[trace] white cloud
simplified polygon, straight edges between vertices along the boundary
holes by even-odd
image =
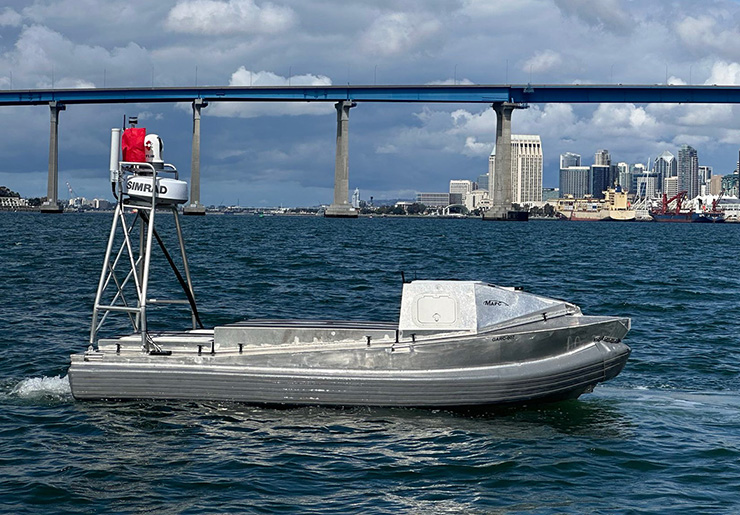
[[[733,55],[739,55],[736,49],[738,40],[740,37],[740,32],[733,29],[723,29],[718,20],[707,14],[703,14],[695,17],[691,16],[687,16],[676,23],[675,28],[676,32],[683,43],[692,50],[704,53],[718,52],[721,54],[729,53]]]
[[[459,79],[451,78],[447,78],[449,79],[431,81],[424,84],[429,85],[474,85],[475,83],[465,78]]]
[[[20,26],[22,22],[22,16],[14,10],[8,7],[0,13],[0,27],[5,26]]]
[[[537,8],[540,3],[536,0],[518,0],[515,2],[499,2],[488,0],[464,0],[461,12],[467,15],[474,17],[504,16],[521,11],[523,9],[528,10]]]
[[[591,123],[594,130],[598,130],[604,136],[615,137],[620,136],[641,134],[644,137],[650,136],[652,131],[658,126],[657,120],[642,107],[638,107],[633,104],[600,104],[595,111],[591,119]]]
[[[230,0],[226,1],[210,0],[183,0],[171,9],[165,22],[165,27],[175,32],[210,35],[239,34],[273,34],[282,32],[293,26],[296,22],[296,15],[292,9],[268,3],[259,6],[252,0]]]
[[[381,154],[395,154],[399,152],[398,148],[394,145],[389,143],[386,143],[375,148],[376,153]]]
[[[361,48],[368,53],[390,56],[414,50],[430,39],[442,29],[442,25],[440,21],[429,16],[397,12],[383,15],[376,18],[370,26],[361,36],[360,40]]]
[[[733,62],[718,61],[713,64],[709,78],[705,82],[705,84],[728,85],[736,85],[740,84],[740,64]]]
[[[537,52],[523,63],[522,70],[526,72],[541,73],[550,71],[562,65],[563,60],[560,54],[552,50],[546,50]]]
[[[264,116],[297,115],[325,115],[335,111],[333,104],[329,102],[222,102],[213,104],[203,113],[211,116],[249,118]],[[300,85],[332,85],[331,80],[327,76],[306,74],[288,77],[284,77],[268,71],[253,72],[242,66],[231,75],[229,86],[277,86]],[[181,107],[189,111],[191,108],[189,104],[183,103]]]
[[[478,142],[475,137],[470,136],[465,139],[464,149],[463,152],[467,155],[481,156],[485,156],[490,154],[493,146],[490,142]]]
[[[715,127],[731,123],[734,118],[732,105],[715,104],[710,105],[689,105],[683,106],[682,112],[676,120],[677,123],[686,127],[698,127],[702,126]]]

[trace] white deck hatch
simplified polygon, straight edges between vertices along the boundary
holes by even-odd
[[[474,334],[484,331],[546,318],[551,318],[568,314],[580,314],[580,310],[574,305],[561,301],[543,297],[509,288],[505,288],[477,281],[432,281],[418,280],[404,284],[399,323],[399,329],[402,337],[409,337],[411,333],[420,335],[444,332],[462,332]]]

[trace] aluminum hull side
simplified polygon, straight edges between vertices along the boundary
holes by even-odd
[[[202,362],[187,356],[113,356],[91,359],[82,354],[73,356],[69,374],[73,395],[78,399],[167,399],[229,401],[269,405],[379,406],[460,408],[489,406],[575,398],[598,383],[615,377],[624,367],[630,352],[630,348],[619,342],[595,341],[558,355],[523,362],[429,369],[370,369],[316,368],[296,366],[257,366],[250,364],[257,356],[246,355],[211,357]],[[388,354],[387,349],[379,350],[382,354]]]

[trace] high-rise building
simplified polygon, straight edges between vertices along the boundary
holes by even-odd
[[[610,164],[607,179],[607,188],[615,187],[618,183],[619,173],[619,167],[615,164]]]
[[[709,193],[712,195],[719,195],[722,190],[722,185],[723,177],[720,175],[713,175],[710,179]]]
[[[477,181],[476,181],[478,186],[477,189],[482,190],[488,191],[489,189],[489,175],[487,174],[483,174],[478,176]]]
[[[677,195],[678,191],[678,176],[672,177],[667,177],[663,179],[663,192],[668,198],[672,198],[673,196]]]
[[[724,196],[738,196],[739,191],[738,184],[738,180],[739,176],[736,172],[732,174],[729,174],[722,177],[721,186],[721,190],[724,190]]]
[[[611,165],[611,158],[609,153],[607,149],[598,150],[595,154],[594,163],[595,165],[602,166],[606,165],[607,166]]]
[[[511,166],[512,202],[521,205],[542,201],[542,189],[543,157],[541,139],[539,135],[511,135]],[[495,169],[495,148],[489,159],[489,177],[494,177]]]
[[[576,198],[582,198],[590,193],[589,185],[590,167],[586,166],[572,166],[560,169],[560,181],[559,179],[560,198],[566,198],[569,194]]]
[[[644,171],[643,173],[637,174],[633,174],[633,180],[635,183],[635,196],[639,198],[654,198],[658,197],[661,190],[661,186],[655,173],[651,171]]]
[[[589,189],[594,198],[604,198],[604,192],[610,187],[611,167],[610,165],[603,165],[595,164],[590,167],[589,182]]]
[[[630,171],[630,166],[625,162],[621,162],[616,165],[617,167],[617,182],[619,186],[621,186],[624,191],[631,191],[632,179],[632,175]]]
[[[713,172],[713,166],[699,166],[698,168],[699,180],[700,184],[707,184],[712,176]]]
[[[679,151],[677,168],[678,184],[677,186],[679,191],[687,191],[688,198],[695,198],[700,192],[699,188],[698,157],[697,151],[689,145],[682,145]]]
[[[567,152],[560,155],[559,180],[559,193],[560,197],[567,197],[569,194],[576,198],[582,198],[586,193],[588,189],[588,180],[587,176],[584,183],[582,180],[582,171],[574,168],[581,167],[581,156],[578,154]],[[572,167],[574,170],[570,170]]]
[[[581,155],[569,152],[565,153],[560,155],[560,169],[564,169],[573,166],[581,166]]]
[[[630,192],[634,193],[637,198],[655,198],[659,196],[663,186],[658,179],[657,175],[653,170],[649,170],[645,165],[638,163],[631,166],[631,181]]]
[[[677,176],[677,161],[674,155],[670,151],[665,151],[655,158],[653,169],[661,180],[668,178]]]
[[[699,193],[702,195],[706,195],[710,190],[710,180],[712,176],[713,171],[713,167],[709,166],[698,166],[699,184]]]

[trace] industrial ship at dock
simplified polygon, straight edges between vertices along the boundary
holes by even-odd
[[[561,218],[573,221],[636,221],[636,211],[631,207],[627,194],[618,186],[604,191],[605,199],[599,199],[588,196],[578,199],[569,197],[558,200],[556,210]]]
[[[670,198],[664,193],[662,199],[660,206],[654,210],[650,210],[650,215],[654,221],[658,222],[679,223],[725,223],[725,213],[719,208],[719,204],[722,198],[722,194],[716,199],[712,199],[711,209],[707,209],[706,203],[697,200],[700,210],[695,210],[693,205],[687,208],[683,207],[686,201],[687,191],[682,191]]]

